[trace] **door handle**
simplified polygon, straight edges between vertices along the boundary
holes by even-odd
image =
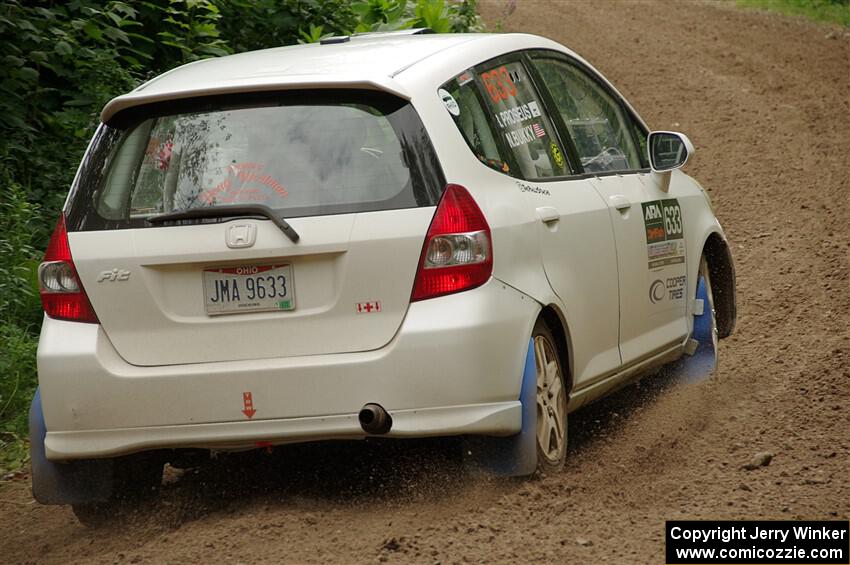
[[[536,208],[536,212],[538,217],[543,223],[548,224],[560,221],[560,215],[559,211],[555,208],[550,206],[545,206]]]
[[[619,211],[623,211],[627,210],[631,207],[632,203],[626,196],[618,194],[609,196],[609,200],[615,209]]]

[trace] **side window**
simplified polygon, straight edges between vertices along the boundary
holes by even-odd
[[[544,106],[521,62],[511,62],[504,64],[483,64],[476,69],[477,77],[484,90],[487,107],[498,129],[498,134],[506,149],[510,151],[522,177],[528,179],[564,176],[568,171],[565,155],[554,133],[555,129],[545,111]]]
[[[444,104],[471,150],[481,162],[492,168],[508,174],[512,173],[509,164],[505,161],[485,110],[482,106],[474,79],[473,72],[470,68],[442,86],[438,92]]]
[[[553,99],[573,141],[585,172],[605,172],[641,169],[643,160],[632,136],[633,127],[642,136],[644,135],[624,112],[615,99],[596,82],[575,66],[558,59],[535,59],[534,64]]]

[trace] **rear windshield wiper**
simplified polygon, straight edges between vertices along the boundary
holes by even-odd
[[[246,204],[242,205],[234,205],[203,207],[184,210],[180,210],[162,214],[147,218],[148,222],[154,224],[185,219],[212,218],[236,216],[257,215],[262,216],[270,220],[294,243],[299,242],[300,236],[284,218],[276,214],[270,207],[260,204]]]

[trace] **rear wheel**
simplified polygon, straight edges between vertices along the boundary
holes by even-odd
[[[536,323],[532,336],[536,371],[536,406],[537,410],[536,429],[538,469],[542,471],[552,471],[561,469],[565,462],[567,438],[567,396],[564,375],[553,335],[542,319]]]

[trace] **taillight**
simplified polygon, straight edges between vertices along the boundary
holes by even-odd
[[[481,211],[468,191],[460,185],[449,184],[446,188],[428,231],[421,256],[411,299],[417,301],[468,290],[484,284],[492,274],[492,250],[490,229]]]
[[[64,216],[60,216],[59,221],[49,241],[44,260],[39,266],[38,273],[41,299],[45,313],[52,318],[81,322],[98,323],[97,317],[81,284],[72,259],[65,224]]]

